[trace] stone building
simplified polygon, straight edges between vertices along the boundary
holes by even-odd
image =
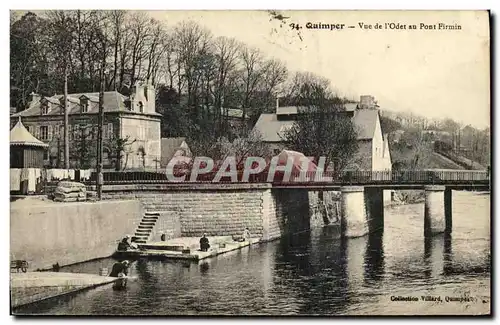
[[[352,119],[356,128],[359,147],[358,152],[349,169],[372,171],[390,171],[392,166],[387,136],[382,133],[379,109],[373,96],[360,96],[360,101],[356,103],[349,103],[345,105],[346,112]],[[282,139],[284,132],[292,126],[296,116],[300,110],[300,107],[294,106],[281,107],[277,106],[276,113],[271,114],[267,113],[261,114],[254,128],[261,136],[264,142],[268,143],[272,149],[279,151],[283,149],[287,149],[285,144]]]
[[[161,157],[160,116],[155,110],[155,88],[148,82],[138,82],[131,89],[129,96],[125,96],[116,91],[110,91],[104,92],[104,99],[103,161],[105,169],[139,169],[156,168]],[[21,116],[23,123],[31,134],[49,145],[49,150],[45,162],[45,166],[56,167],[62,167],[64,159],[64,95],[57,95],[46,97],[31,93],[31,100],[28,108],[11,116],[11,128]],[[99,109],[99,92],[91,93],[76,93],[68,94],[70,158],[71,168],[94,168],[96,164],[98,115]]]

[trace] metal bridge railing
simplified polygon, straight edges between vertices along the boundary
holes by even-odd
[[[297,171],[293,171],[287,181],[284,172],[276,172],[274,177],[269,178],[269,172],[265,171],[258,174],[249,175],[248,180],[249,183],[260,183],[287,184],[291,183],[302,184],[314,183],[347,185],[380,184],[458,184],[485,183],[489,182],[489,175],[488,171],[471,171],[467,170],[463,171],[425,170],[400,170],[396,171],[359,171],[325,172],[308,171],[304,173]],[[144,171],[118,172],[104,172],[104,183],[109,185],[116,184],[133,184],[137,183],[144,184],[175,183],[179,183],[179,181],[170,181],[165,173]],[[235,180],[228,177],[216,178],[216,172],[212,172],[199,175],[195,179],[191,180],[191,175],[188,170],[187,172],[177,172],[174,176],[180,176],[185,175],[185,183],[211,183],[215,182],[226,183],[242,183],[243,172],[239,171]],[[94,184],[96,180],[96,175],[94,172],[86,183]]]

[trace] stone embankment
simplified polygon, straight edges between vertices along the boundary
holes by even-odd
[[[48,272],[30,272],[26,273],[12,273],[10,281],[11,301],[11,308],[16,308],[25,305],[60,296],[111,283],[117,280],[117,278],[88,274],[70,273]]]

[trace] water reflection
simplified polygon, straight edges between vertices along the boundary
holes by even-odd
[[[425,277],[431,279],[439,276],[444,270],[444,234],[439,234],[431,236],[424,237],[424,273]]]
[[[452,251],[452,235],[449,233],[445,233],[444,237],[444,241],[443,262],[443,272],[444,276],[449,274],[451,269],[452,269],[452,262],[453,258]]]
[[[208,272],[210,268],[210,266],[208,262],[203,262],[199,264],[199,268],[201,275],[206,275]]]
[[[366,247],[365,258],[365,284],[373,284],[382,279],[384,275],[384,254],[383,237],[383,233],[377,232],[379,233],[370,233],[368,236],[368,242]]]

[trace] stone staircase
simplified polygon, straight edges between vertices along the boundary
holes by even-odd
[[[161,213],[158,212],[145,212],[140,223],[135,232],[133,242],[143,244],[147,242],[158,219]]]

